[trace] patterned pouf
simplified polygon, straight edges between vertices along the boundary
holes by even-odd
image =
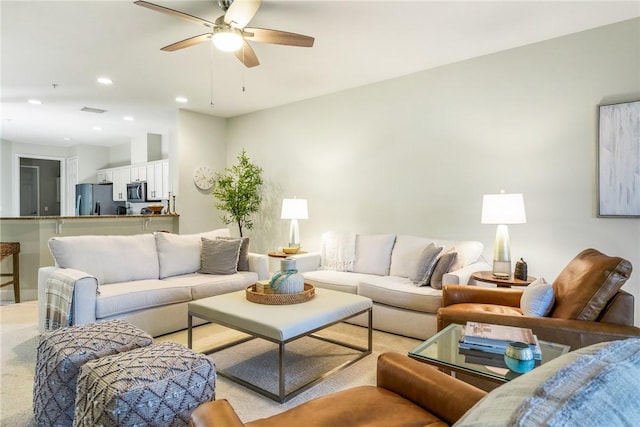
[[[215,400],[216,369],[212,360],[179,344],[171,342],[165,342],[125,353],[105,357],[85,364],[82,368],[78,380],[74,426],[186,426],[192,412],[202,403]]]
[[[150,335],[126,321],[120,320],[113,320],[104,322],[62,328],[41,335],[38,347],[34,381],[33,404],[35,419],[38,426],[72,426],[73,422],[77,379],[81,366],[93,359],[151,345],[154,341]]]

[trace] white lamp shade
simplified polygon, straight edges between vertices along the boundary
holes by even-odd
[[[483,200],[481,220],[481,224],[519,224],[526,223],[526,217],[524,203],[522,194],[517,193],[515,194],[492,194],[483,196]]]
[[[281,219],[308,219],[308,214],[307,199],[283,199],[281,214]]]

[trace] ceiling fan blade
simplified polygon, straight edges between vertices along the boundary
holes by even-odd
[[[261,0],[234,0],[225,15],[224,20],[225,23],[233,27],[242,29],[247,25],[257,12],[261,4]]]
[[[133,3],[143,7],[156,11],[167,14],[193,22],[199,24],[212,28],[215,26],[212,22],[172,9],[161,6],[151,3],[144,1],[140,0]]]
[[[235,55],[247,68],[251,68],[259,65],[259,62],[254,50],[247,42],[243,40],[243,43],[241,48],[234,52]]]
[[[248,27],[243,29],[244,37],[248,40],[266,43],[286,45],[306,47],[312,47],[315,39],[312,37],[294,33],[276,30],[257,28],[250,28]]]
[[[161,48],[161,50],[171,52],[185,48],[211,40],[212,33],[206,33],[200,35],[189,38],[186,39]]]

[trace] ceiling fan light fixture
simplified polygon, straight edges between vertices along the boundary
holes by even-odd
[[[222,51],[228,52],[232,52],[236,51],[242,47],[243,38],[239,31],[235,29],[230,28],[228,29],[219,29],[214,32],[212,39],[214,46],[218,49]]]

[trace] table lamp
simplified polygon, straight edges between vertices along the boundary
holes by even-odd
[[[493,275],[498,278],[509,278],[511,274],[510,245],[507,224],[519,224],[526,223],[526,217],[523,198],[523,194],[491,194],[483,196],[481,224],[498,224],[494,246],[493,271]]]
[[[294,198],[292,199],[283,199],[281,214],[281,219],[291,219],[289,239],[289,247],[294,248],[300,248],[298,219],[308,219],[308,214],[307,199],[300,199]]]

